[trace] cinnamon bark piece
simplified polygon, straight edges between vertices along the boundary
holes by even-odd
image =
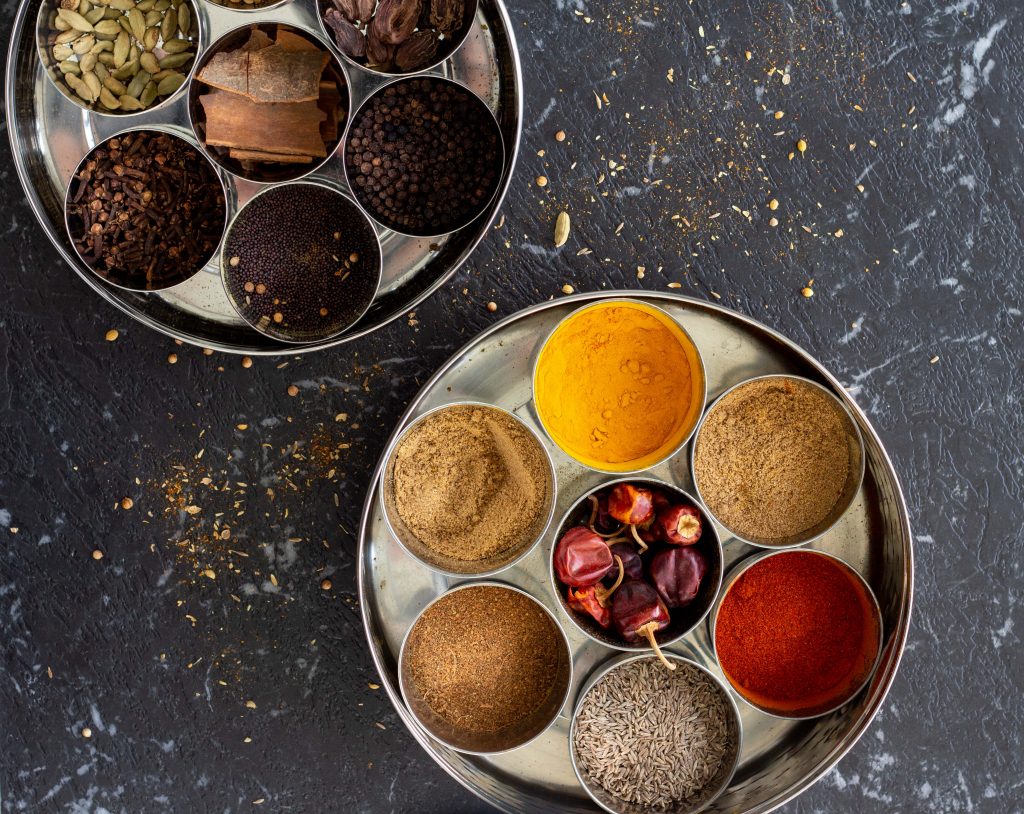
[[[278,26],[275,37],[275,44],[280,47],[286,50],[295,52],[308,51],[318,52],[321,50],[317,46],[298,34]]]
[[[320,51],[290,51],[285,47],[276,45],[248,55],[248,86],[245,94],[254,101],[261,103],[317,101],[319,94],[320,78],[330,58],[328,54]]]
[[[212,87],[245,95],[248,91],[248,79],[249,53],[243,50],[216,53],[204,67],[196,74],[196,79]]]
[[[306,155],[293,155],[235,148],[229,149],[229,156],[242,161],[257,162],[264,163],[269,162],[299,164],[305,164],[312,163],[314,157]]]
[[[271,153],[317,157],[326,157],[326,149],[320,134],[320,126],[327,116],[314,102],[259,104],[235,93],[214,93],[201,96],[199,100],[204,110],[206,118],[205,144],[209,145]]]
[[[321,80],[320,85],[320,93],[317,106],[326,114],[326,120],[320,124],[320,132],[324,141],[328,143],[335,141],[339,136],[338,125],[340,117],[339,110],[341,96],[336,83],[332,80]]]

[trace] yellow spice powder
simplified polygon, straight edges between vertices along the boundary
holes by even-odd
[[[627,471],[648,467],[670,453],[692,431],[702,407],[703,379],[696,351],[688,337],[668,315],[646,304],[617,301],[587,307],[570,316],[549,338],[538,361],[534,382],[534,397],[539,417],[550,436],[567,454],[584,464],[611,471]]]

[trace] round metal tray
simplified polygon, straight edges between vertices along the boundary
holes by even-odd
[[[81,262],[67,236],[64,223],[64,198],[68,183],[79,162],[97,143],[128,128],[157,123],[191,135],[187,113],[188,93],[181,93],[165,108],[130,116],[102,116],[79,108],[56,89],[46,75],[37,52],[34,27],[39,0],[23,0],[15,18],[7,61],[6,110],[15,165],[31,206],[57,250],[95,292],[139,322],[179,340],[223,351],[255,355],[305,352],[330,347],[364,336],[416,307],[454,274],[487,232],[508,187],[519,146],[522,117],[522,78],[514,34],[502,0],[480,0],[476,19],[462,47],[431,73],[460,80],[487,101],[499,121],[505,145],[505,162],[499,190],[487,211],[469,226],[440,238],[422,239],[406,237],[376,226],[382,243],[384,266],[380,289],[368,312],[346,332],[323,341],[301,345],[280,342],[255,332],[236,314],[222,286],[217,259],[188,281],[165,291],[146,293],[126,291],[105,283]],[[294,0],[266,10],[241,12],[214,5],[207,0],[191,0],[202,21],[207,47],[233,28],[249,23],[278,22],[302,26],[321,37],[316,0]],[[352,110],[389,79],[349,66]],[[307,180],[325,180],[348,190],[344,172],[343,147]],[[264,186],[226,176],[229,193],[229,216]]]
[[[480,400],[509,410],[540,430],[532,402],[530,375],[533,355],[552,327],[576,306],[614,296],[630,296],[662,307],[679,320],[698,346],[706,366],[709,401],[738,381],[761,374],[790,373],[813,379],[836,393],[850,409],[865,439],[867,465],[864,481],[849,510],[833,529],[809,546],[839,555],[865,577],[877,596],[883,613],[884,639],[880,664],[868,687],[842,709],[815,720],[794,722],[767,716],[741,701],[743,740],[739,767],[730,786],[708,811],[765,813],[788,801],[815,782],[853,746],[878,711],[897,670],[907,636],[913,589],[912,539],[906,506],[892,464],[871,424],[828,371],[796,344],[754,320],[719,306],[667,293],[604,292],[574,296],[534,306],[507,318],[478,336],[446,362],[412,401],[388,443],[367,498],[360,530],[359,585],[363,617],[373,657],[385,688],[405,724],[430,755],[459,782],[497,808],[509,812],[591,812],[597,810],[579,784],[571,766],[568,739],[570,715],[579,690],[596,667],[616,653],[585,638],[564,616],[548,582],[548,561],[557,529],[552,527],[530,555],[496,577],[526,590],[556,613],[569,639],[574,659],[574,683],[569,700],[550,729],[527,747],[490,758],[460,754],[436,743],[414,722],[398,688],[397,665],[400,643],[419,610],[457,581],[434,574],[408,556],[387,531],[379,489],[379,473],[399,433],[417,416],[434,407],[457,400]],[[547,441],[558,472],[557,518],[581,495],[608,477],[584,469]],[[706,622],[667,650],[688,656],[720,676]],[[647,472],[693,491],[687,448]],[[757,550],[716,525],[723,543],[726,567]]]

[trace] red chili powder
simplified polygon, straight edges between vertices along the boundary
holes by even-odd
[[[715,642],[721,667],[738,691],[759,706],[785,713],[826,709],[846,699],[857,688],[874,664],[878,649],[878,629],[871,600],[859,580],[840,563],[810,551],[793,551],[769,557],[749,568],[728,591],[722,603],[715,627]]]

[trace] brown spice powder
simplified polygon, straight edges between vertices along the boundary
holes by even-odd
[[[694,476],[710,510],[726,527],[745,537],[759,539],[780,539],[800,534],[826,519],[843,493],[850,468],[850,457],[846,421],[830,398],[815,387],[793,379],[781,377],[752,382],[738,388],[712,408],[697,439],[694,460]]]
[[[552,487],[547,459],[538,441],[515,419],[500,410],[479,406],[457,405],[436,412],[418,423],[396,448],[392,479],[394,507],[400,519],[423,545],[442,556],[463,561],[480,561],[532,543],[541,532]]]
[[[458,590],[439,600],[416,622],[406,646],[414,686],[432,711],[454,727],[471,732],[496,732],[527,719],[547,700],[555,685],[558,673],[560,636],[551,619],[533,600],[513,590],[492,586],[479,586]]]

